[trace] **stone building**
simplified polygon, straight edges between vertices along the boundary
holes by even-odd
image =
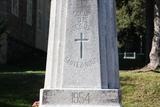
[[[1,47],[0,48],[0,61],[1,63],[5,63],[9,60],[16,60],[16,58],[22,58],[24,54],[31,53],[34,49],[40,50],[46,52],[47,48],[48,34],[49,22],[50,4],[50,0],[0,0],[0,17],[7,21],[7,28],[6,30],[1,36],[0,43]]]

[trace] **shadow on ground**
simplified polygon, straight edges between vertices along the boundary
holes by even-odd
[[[8,61],[7,64],[3,65],[0,65],[0,107],[31,107],[32,103],[35,101],[39,100],[39,92],[42,87],[43,89],[44,78],[44,74],[46,62],[46,54],[45,52],[33,51],[27,54],[21,56],[23,57],[18,57],[13,60]]]
[[[40,51],[36,52],[38,51],[32,53],[26,54],[22,57],[12,60],[10,60],[6,63],[8,64],[1,64],[0,67],[0,73],[3,72],[18,72],[33,71],[45,71],[46,63],[46,52],[38,52]]]
[[[0,74],[0,107],[31,107],[32,103],[35,101],[39,100],[39,90],[43,87],[44,79],[44,74],[40,74],[36,73],[38,74]]]

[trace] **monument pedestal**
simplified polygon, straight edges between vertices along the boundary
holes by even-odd
[[[115,0],[51,0],[51,8],[50,23],[49,40],[48,47],[47,64],[46,71],[45,84],[44,89],[41,90],[40,101],[40,107],[85,107],[94,107],[92,106],[101,107],[121,107],[119,102],[119,71],[117,41],[116,31],[115,14]]]
[[[89,89],[62,89],[64,90],[56,89],[41,89],[41,97],[40,101],[41,103],[41,107],[95,107],[121,107],[120,101],[119,100],[119,96],[120,94],[118,89],[101,89],[97,90]]]

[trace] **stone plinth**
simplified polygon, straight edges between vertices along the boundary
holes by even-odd
[[[115,89],[103,89],[99,90],[87,89],[89,90],[83,89],[79,89],[75,90],[71,89],[67,89],[61,90],[57,89],[53,90],[52,89],[50,90],[41,90],[41,95],[43,95],[43,97],[41,97],[41,105],[45,105],[41,107],[53,107],[53,105],[56,106],[83,106],[81,107],[88,106],[97,106],[114,107],[120,107],[119,94],[119,90]]]

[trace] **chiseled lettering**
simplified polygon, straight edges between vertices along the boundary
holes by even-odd
[[[75,104],[89,104],[90,96],[89,98],[89,93],[77,92],[72,92],[72,103]]]
[[[65,63],[69,65],[73,66],[77,68],[84,68],[89,67],[95,64],[96,62],[96,58],[92,58],[87,61],[77,61],[73,60],[69,57],[66,57],[64,60]]]

